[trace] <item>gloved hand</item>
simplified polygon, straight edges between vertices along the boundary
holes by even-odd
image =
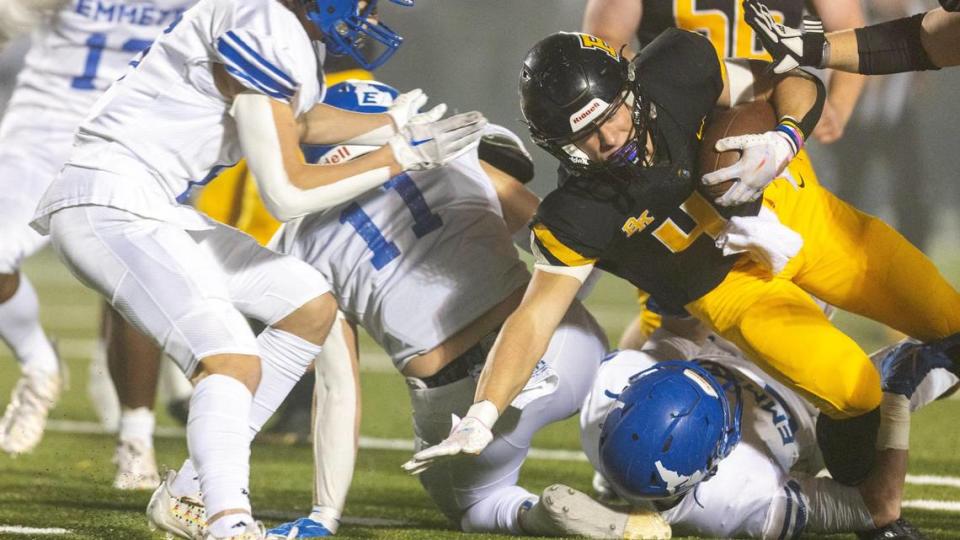
[[[415,89],[398,95],[386,112],[392,119],[397,133],[409,123],[422,124],[434,122],[442,118],[448,107],[442,103],[421,114],[420,110],[428,99],[421,89]]]
[[[758,216],[737,216],[730,219],[725,228],[717,237],[716,246],[722,249],[724,256],[743,252],[747,252],[752,259],[769,269],[775,275],[779,274],[794,256],[798,254],[803,245],[803,239],[799,234],[782,224],[774,213],[766,207],[762,207]]]
[[[452,415],[452,422],[453,426],[448,437],[438,444],[415,453],[412,459],[403,464],[402,468],[407,472],[413,475],[420,474],[439,460],[448,459],[459,454],[479,455],[493,439],[492,427],[499,415],[495,405],[488,400],[473,404],[462,421],[456,414]]]
[[[780,175],[795,154],[794,146],[785,134],[778,131],[770,131],[763,133],[729,137],[718,140],[715,146],[717,151],[742,150],[741,158],[734,164],[707,174],[702,177],[702,182],[708,186],[734,179],[739,179],[730,189],[714,202],[722,206],[734,206],[755,200],[760,196],[767,185]]]
[[[437,121],[422,124],[410,122],[388,141],[396,160],[404,170],[422,170],[434,168],[445,164],[477,146],[488,121],[478,112],[468,112]]]
[[[824,36],[822,23],[819,19],[805,18],[803,31],[788,27],[775,21],[766,6],[758,0],[744,0],[743,4],[745,20],[754,30],[759,37],[763,46],[773,57],[774,72],[780,74],[800,66],[822,67],[823,58]]]

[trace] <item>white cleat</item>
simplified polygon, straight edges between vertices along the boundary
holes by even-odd
[[[266,538],[265,533],[265,529],[262,523],[258,521],[250,523],[246,523],[242,531],[237,531],[237,533],[226,536],[214,536],[210,531],[203,538],[203,540],[263,540]]]
[[[113,460],[117,467],[117,472],[113,483],[113,487],[120,490],[146,490],[155,488],[161,483],[157,468],[153,448],[140,439],[118,440]]]
[[[32,451],[42,438],[48,414],[58,400],[62,385],[60,374],[33,370],[25,370],[14,388],[10,401],[0,422],[0,449],[14,456]]]
[[[206,517],[203,503],[199,500],[188,496],[180,497],[173,496],[169,490],[169,485],[173,482],[177,475],[176,471],[170,470],[166,474],[164,479],[153,493],[147,507],[146,512],[150,529],[164,531],[168,539],[176,537],[192,540],[200,540],[206,538]]]
[[[645,539],[658,540],[671,538],[672,533],[670,525],[656,511],[634,509],[619,511],[605,506],[579,491],[561,484],[555,484],[545,489],[539,501],[521,516],[520,524],[527,533],[544,536],[579,536],[604,539]]]

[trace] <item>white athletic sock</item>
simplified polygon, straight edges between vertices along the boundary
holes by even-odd
[[[187,458],[179,470],[174,480],[168,487],[171,494],[176,497],[189,497],[200,500],[200,493],[199,476],[190,458]]]
[[[460,522],[461,530],[468,533],[477,532],[517,535],[526,534],[520,526],[519,517],[520,507],[529,501],[535,504],[539,498],[522,488],[514,485],[504,487],[488,495],[465,511]]]
[[[213,374],[202,379],[196,386],[191,399],[187,433],[187,440],[192,462],[199,474],[200,488],[207,515],[211,516],[228,509],[241,509],[250,512],[249,491],[249,472],[250,442],[248,426],[252,399],[251,394],[245,385],[236,379],[225,375]]]
[[[261,359],[261,379],[253,399],[249,425],[250,439],[254,438],[267,421],[282,403],[322,349],[320,345],[314,344],[288,332],[268,327],[257,338]]]
[[[336,533],[339,527],[342,509],[314,505],[308,517],[312,520],[321,524],[332,533]]]
[[[236,514],[229,514],[224,516],[209,524],[208,529],[213,536],[219,538],[225,538],[242,534],[246,529],[246,525],[253,523],[254,521],[252,517],[249,513],[238,513]]]
[[[58,373],[59,369],[56,355],[40,324],[38,297],[31,283],[25,274],[21,273],[18,289],[10,299],[0,304],[0,337],[12,350],[15,357],[23,370],[38,371],[49,373]]]
[[[155,416],[153,411],[146,407],[140,407],[133,409],[124,407],[121,413],[119,435],[119,440],[131,440],[135,439],[145,443],[148,448],[152,448],[155,425]]]

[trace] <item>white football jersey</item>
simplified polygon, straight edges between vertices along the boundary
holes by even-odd
[[[480,167],[476,152],[467,153],[444,167],[402,174],[350,203],[287,223],[272,242],[280,251],[304,260],[320,271],[331,285],[340,307],[349,319],[360,324],[389,354],[399,370],[411,356],[433,349],[530,280],[526,265],[519,259],[502,216],[500,204],[488,177]]]
[[[68,167],[75,169],[66,182],[62,174],[47,192],[39,208],[35,225],[44,230],[48,215],[63,207],[90,204],[118,207],[146,217],[169,219],[176,214],[169,206],[183,200],[191,187],[209,182],[221,168],[235,164],[242,156],[236,125],[229,113],[230,104],[215,87],[213,64],[223,64],[227,72],[248,89],[290,103],[298,116],[322,100],[323,86],[321,71],[324,48],[312,42],[294,13],[275,0],[202,0],[175,24],[163,31],[156,41],[96,103],[87,119],[81,123]]]
[[[763,537],[772,498],[790,478],[790,473],[803,459],[818,463],[813,411],[805,401],[778,383],[758,374],[758,370],[737,354],[711,343],[702,349],[692,345],[682,359],[695,358],[714,361],[735,368],[742,400],[741,441],[728,456],[721,461],[716,474],[698,486],[675,506],[662,513],[677,534],[716,537]],[[611,355],[602,363],[592,390],[585,400],[581,413],[581,441],[584,451],[595,470],[601,470],[599,455],[599,441],[603,419],[631,376],[655,365],[657,360],[678,359],[675,354],[662,358],[656,358],[648,352],[623,351]]]
[[[16,90],[10,101],[10,107],[40,107],[47,111],[59,111],[68,118],[73,130],[105,89],[124,73],[132,59],[149,46],[162,30],[177,21],[188,8],[194,4],[194,0],[70,0],[33,31],[29,49],[18,77]]]

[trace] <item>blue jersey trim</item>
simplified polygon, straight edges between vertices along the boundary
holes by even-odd
[[[252,88],[263,92],[268,95],[288,100],[295,94],[297,85],[289,77],[247,46],[231,31],[217,41],[217,49],[226,62],[227,71],[245,82],[252,83]]]

